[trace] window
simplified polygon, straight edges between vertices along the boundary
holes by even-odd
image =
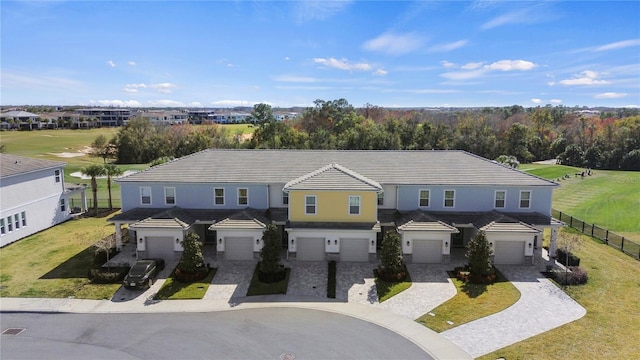
[[[288,205],[289,203],[289,194],[287,192],[283,192],[282,197],[282,201],[283,205]]]
[[[360,213],[360,206],[361,200],[360,196],[349,196],[349,214],[352,215],[359,215]]]
[[[225,204],[224,199],[224,189],[222,188],[215,188],[214,191],[214,205],[221,205],[221,206]]]
[[[59,170],[55,170],[54,172],[55,178],[55,182],[58,183],[61,181],[61,171]]]
[[[377,205],[380,206],[384,205],[384,194],[385,193],[381,192],[377,194]]]
[[[14,214],[15,228],[16,230],[20,228],[20,223],[19,214],[15,213],[17,214]]]
[[[13,228],[11,216],[10,216],[8,217],[7,218],[7,226],[8,232],[12,232]]]
[[[427,207],[429,206],[429,202],[430,192],[429,190],[420,190],[419,195],[419,206],[422,207]]]
[[[455,193],[455,191],[453,190],[445,190],[444,193],[444,207],[454,207]]]
[[[530,191],[521,191],[520,194],[520,208],[528,208],[530,207],[531,193]]]
[[[165,190],[165,204],[169,205],[173,205],[176,204],[175,192],[175,188],[173,187],[167,187],[163,190]]]
[[[5,223],[4,218],[2,219],[0,219],[0,235],[4,235],[6,232]]]
[[[316,196],[305,196],[305,214],[316,214]]]
[[[64,198],[60,199],[60,210],[61,212],[65,212],[66,210],[66,203]]]
[[[495,200],[494,207],[497,208],[505,208],[506,196],[506,191],[496,191],[495,194]]]
[[[25,227],[27,226],[26,216],[26,212],[24,211],[22,212],[21,213],[22,226]]]
[[[140,187],[141,204],[146,205],[151,204],[152,201],[151,196],[151,188],[149,187]]]
[[[244,188],[239,188],[238,191],[238,205],[248,205],[248,189]]]

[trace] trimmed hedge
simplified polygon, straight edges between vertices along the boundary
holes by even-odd
[[[568,265],[567,262],[567,255],[563,250],[557,249],[556,254],[556,261],[557,261],[562,264],[562,265],[571,267],[573,266],[578,267],[580,264],[580,258],[571,253],[568,254],[569,255],[568,260]]]
[[[88,278],[92,283],[99,284],[109,284],[122,282],[129,271],[131,267],[111,267],[110,269],[104,268],[94,267],[89,270],[88,274]]]
[[[332,260],[328,262],[328,272],[327,293],[327,297],[330,298],[336,298],[336,277],[337,269],[336,271],[337,264],[336,266],[336,261]]]

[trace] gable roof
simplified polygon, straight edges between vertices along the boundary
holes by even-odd
[[[142,228],[153,228],[176,229],[182,229],[180,230],[188,229],[196,220],[187,212],[178,207],[173,207],[130,225],[131,228],[139,229]]]
[[[320,150],[256,150],[234,149],[210,149],[174,160],[116,180],[118,182],[232,183],[260,184],[271,183],[285,183],[332,163],[338,163],[368,179],[374,179],[380,184],[479,185],[522,186],[557,186],[556,183],[513,169],[475,155],[459,150],[398,151]]]
[[[4,178],[33,172],[43,170],[65,167],[66,163],[62,162],[31,158],[8,154],[2,153],[0,156],[0,178]]]
[[[382,191],[382,186],[376,182],[337,164],[333,163],[308,174],[304,175],[285,184],[283,191],[296,190],[350,190],[373,191]]]
[[[268,221],[259,211],[252,209],[245,209],[217,222],[210,226],[210,229],[214,230],[231,229],[242,229],[249,230],[253,229],[258,230],[264,230]]]
[[[458,229],[419,210],[407,214],[400,222],[404,223],[398,227],[398,230],[403,231],[443,231],[453,233],[459,233]]]

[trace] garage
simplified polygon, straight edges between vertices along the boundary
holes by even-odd
[[[323,238],[303,238],[297,238],[296,260],[305,261],[325,261],[325,249],[324,245],[325,239]]]
[[[174,237],[145,237],[146,245],[146,258],[161,258],[167,260],[173,260],[175,256],[174,253]]]
[[[340,238],[340,260],[347,262],[369,262],[369,255],[368,251],[369,247],[369,239],[345,238]]]
[[[413,241],[413,254],[412,259],[413,263],[442,263],[442,240],[431,240],[417,239]]]
[[[523,264],[524,260],[525,241],[496,241],[494,251],[494,264]]]
[[[253,237],[225,237],[225,254],[224,256],[226,260],[254,260],[253,243]]]

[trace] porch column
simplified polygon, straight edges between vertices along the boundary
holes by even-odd
[[[556,227],[551,228],[551,234],[549,250],[549,262],[550,266],[555,264],[555,260],[557,247],[557,235],[558,231]]]
[[[117,222],[115,224],[115,231],[116,249],[119,251],[123,250],[122,249],[122,238],[121,227],[121,223]]]

